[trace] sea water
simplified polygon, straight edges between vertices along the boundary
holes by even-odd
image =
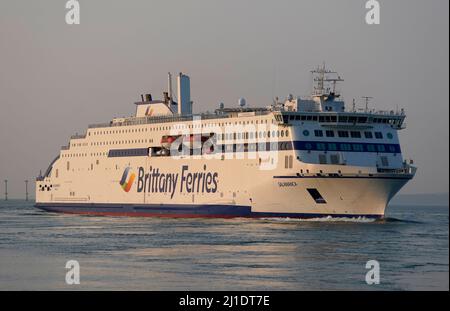
[[[323,219],[301,220],[280,218],[274,219],[185,219],[83,216],[49,213],[34,208],[31,201],[10,200],[0,202],[0,290],[449,290],[449,257],[448,206],[421,206],[403,205],[389,206],[385,220],[327,218]],[[80,284],[66,284],[66,262],[74,259],[80,264]],[[369,271],[365,264],[371,259],[379,263],[379,284],[366,284],[366,275]]]

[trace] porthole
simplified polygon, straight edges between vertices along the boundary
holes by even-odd
[[[304,136],[309,136],[309,134],[310,134],[308,130],[304,130],[303,133]]]
[[[389,139],[393,139],[393,134],[391,133],[387,133],[387,138]]]

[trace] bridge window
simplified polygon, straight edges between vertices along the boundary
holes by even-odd
[[[330,130],[327,130],[326,132],[326,136],[329,137],[334,137],[335,135],[334,136],[334,131]]]
[[[374,138],[373,137],[373,136],[372,132],[368,131],[365,131],[364,134],[365,138],[370,139]]]
[[[344,144],[340,144],[340,149],[343,151],[351,151],[352,149],[352,148],[351,144],[347,144],[343,143]]]
[[[338,131],[338,135],[339,137],[343,137],[344,138],[349,137],[349,135],[348,131]]]
[[[359,144],[353,144],[352,147],[354,151],[362,152],[364,149],[363,150],[363,145]]]
[[[337,149],[337,145],[334,143],[328,143],[328,150],[336,151]]]
[[[380,132],[375,132],[375,138],[380,139],[384,138],[383,137],[383,134]]]
[[[315,130],[314,132],[316,137],[323,137],[323,131],[321,130]]]
[[[366,123],[367,121],[367,117],[358,117],[358,123]]]
[[[326,145],[323,143],[318,143],[316,144],[317,150],[326,150]]]
[[[358,131],[351,131],[350,133],[352,138],[361,138],[361,133]]]
[[[346,123],[347,121],[347,116],[339,116],[339,122],[341,122]]]
[[[383,145],[377,145],[377,148],[378,152],[385,152],[385,146]]]

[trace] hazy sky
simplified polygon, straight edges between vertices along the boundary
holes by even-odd
[[[71,134],[84,132],[88,124],[108,121],[113,117],[134,114],[133,102],[138,100],[141,93],[148,92],[159,98],[166,87],[166,73],[183,71],[191,76],[191,93],[195,111],[215,109],[222,100],[226,106],[236,106],[239,97],[245,97],[249,106],[267,106],[275,95],[283,98],[288,94],[307,95],[311,86],[309,70],[325,61],[345,79],[342,90],[349,107],[353,97],[374,96],[372,106],[381,109],[404,107],[407,112],[407,128],[400,135],[404,155],[414,159],[419,168],[416,178],[403,189],[403,193],[447,192],[449,185],[449,107],[449,0],[414,1],[410,0],[381,1],[381,25],[365,24],[365,0],[296,0],[292,1],[200,0],[179,1],[159,0],[143,1],[81,0],[81,25],[65,24],[65,0],[32,1],[2,0],[0,4],[0,181],[0,189],[3,194],[3,179],[9,178],[10,196],[23,196],[25,179],[31,179],[34,192],[34,179],[40,170],[44,171]]]

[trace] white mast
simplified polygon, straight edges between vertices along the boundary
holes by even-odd
[[[168,89],[169,103],[169,107],[171,107],[173,102],[172,93],[172,79],[171,74],[172,73],[168,72]]]

